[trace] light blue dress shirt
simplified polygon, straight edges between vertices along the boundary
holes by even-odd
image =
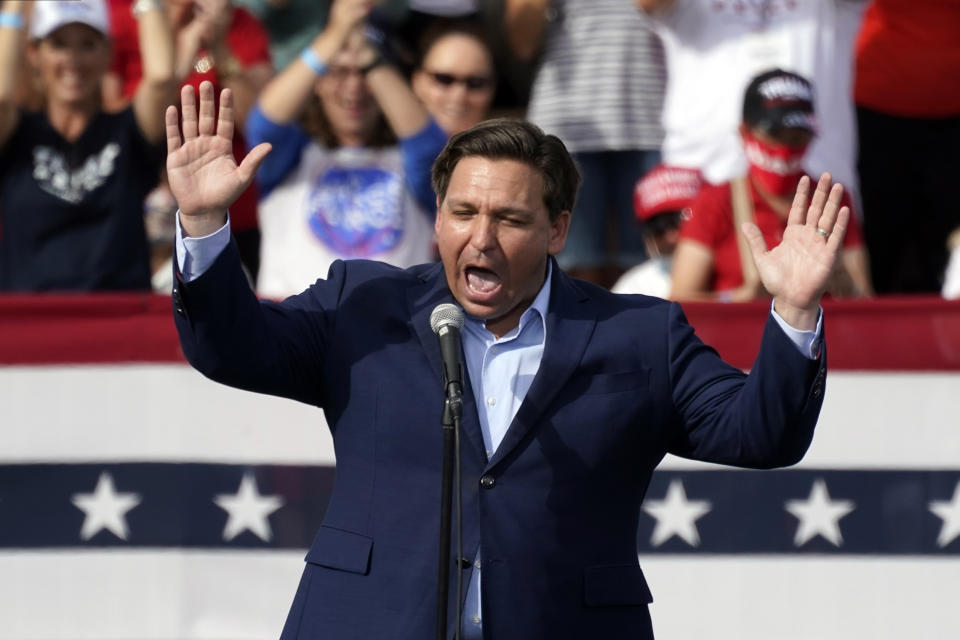
[[[478,413],[487,459],[491,457],[498,447],[524,399],[539,368],[546,339],[546,321],[553,264],[548,263],[548,271],[544,284],[529,308],[521,316],[518,326],[498,339],[488,330],[484,320],[466,316],[462,337],[464,354]],[[481,561],[479,551],[469,575],[466,599],[464,606],[462,634],[463,640],[482,640],[482,621],[480,591]]]
[[[477,407],[487,458],[492,458],[523,401],[539,369],[546,340],[546,322],[549,306],[549,295],[552,278],[552,263],[548,263],[548,271],[544,284],[531,305],[521,316],[518,326],[498,339],[487,328],[484,320],[466,315],[462,339],[465,361]],[[229,220],[220,230],[201,238],[183,237],[177,213],[176,250],[183,278],[188,282],[203,274],[230,241]],[[462,640],[482,640],[481,575],[481,555],[479,551],[469,575],[463,613]],[[822,326],[821,309],[815,331],[800,331],[789,326],[774,310],[771,302],[771,313],[778,324],[800,351],[811,360],[818,356]]]

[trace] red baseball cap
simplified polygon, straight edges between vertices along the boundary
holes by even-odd
[[[699,170],[666,166],[661,164],[652,169],[637,182],[634,191],[634,211],[639,220],[645,221],[660,213],[671,211],[680,211],[689,206],[699,190],[702,183],[702,178]]]

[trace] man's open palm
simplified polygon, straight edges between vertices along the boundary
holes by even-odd
[[[761,233],[755,224],[745,223],[742,230],[746,235],[763,287],[777,300],[797,309],[816,310],[840,252],[850,215],[849,207],[840,207],[844,188],[839,184],[831,185],[831,176],[825,173],[821,177],[808,207],[810,179],[804,176],[798,185],[781,243],[769,251]]]
[[[185,222],[189,219],[224,215],[227,209],[251,183],[260,163],[272,148],[265,142],[252,149],[238,166],[233,158],[232,141],[234,130],[234,117],[231,91],[227,89],[222,90],[219,117],[215,117],[215,99],[213,87],[209,81],[200,84],[199,119],[193,88],[186,85],[181,91],[183,141],[181,140],[177,109],[173,105],[167,109],[165,121],[168,147],[167,170],[169,185],[181,211],[181,221]]]

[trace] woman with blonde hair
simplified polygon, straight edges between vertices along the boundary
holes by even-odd
[[[110,61],[111,49],[108,13],[104,0],[35,2],[29,17],[29,43],[25,42],[27,33],[28,4],[6,0],[0,11],[0,290],[32,291],[49,290],[146,290],[150,288],[148,252],[143,220],[143,199],[156,182],[163,163],[164,109],[174,98],[172,37],[160,0],[139,0],[133,5],[144,55],[144,80],[129,107],[117,113],[105,113],[101,101],[101,83]],[[41,86],[42,108],[39,112],[23,111],[16,102],[17,77],[25,52]]]

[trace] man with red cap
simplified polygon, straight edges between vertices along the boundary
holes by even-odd
[[[611,289],[616,293],[642,294],[666,298],[670,296],[670,284],[672,256],[677,244],[681,222],[687,214],[688,208],[700,189],[702,180],[698,170],[658,165],[637,182],[634,191],[634,208],[636,216],[642,225],[644,242],[649,259],[627,271]]]
[[[769,247],[779,244],[785,228],[793,194],[804,174],[803,161],[816,132],[812,83],[800,75],[774,68],[753,78],[745,91],[742,122],[739,130],[748,164],[747,175],[719,185],[705,185],[690,205],[690,214],[681,227],[672,268],[671,297],[676,300],[701,299],[727,301],[747,301],[766,296],[748,250],[746,237],[739,231],[745,223],[756,223]],[[861,230],[852,216],[849,229],[844,239],[843,250],[826,292],[836,296],[871,295],[871,288]],[[843,205],[853,208],[849,197],[843,193]]]

